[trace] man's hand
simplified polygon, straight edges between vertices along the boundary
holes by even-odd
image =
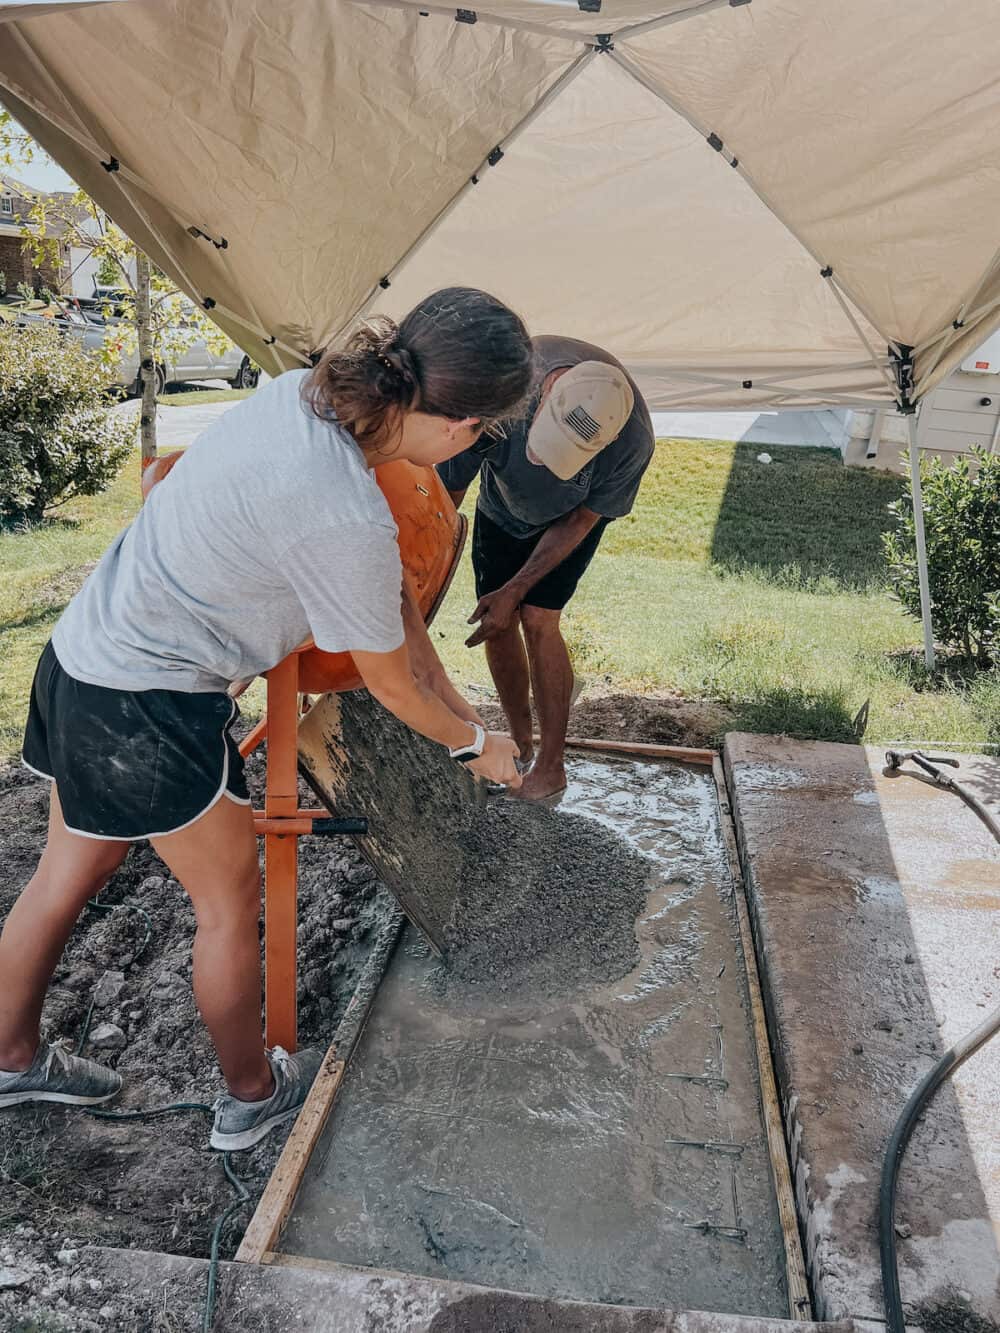
[[[467,623],[471,624],[479,622],[478,628],[466,641],[466,647],[474,647],[498,636],[507,630],[521,602],[521,595],[508,584],[496,591],[481,598]]]

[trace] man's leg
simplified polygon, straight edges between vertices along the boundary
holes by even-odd
[[[531,685],[539,722],[540,742],[538,757],[533,768],[514,795],[523,799],[540,800],[562,791],[566,785],[564,754],[574,676],[569,653],[561,632],[559,611],[522,604],[521,615],[530,666]]]
[[[520,750],[519,760],[523,764],[531,760],[534,752],[530,688],[529,662],[522,637],[520,613],[512,621],[507,631],[485,642],[487,663],[507,719],[510,734]]]

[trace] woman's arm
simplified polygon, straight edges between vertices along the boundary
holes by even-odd
[[[449,678],[431,640],[408,577],[404,574],[402,609],[405,636],[413,673],[419,683],[443,701],[457,716],[471,723],[483,725],[482,719],[471,705],[462,697]]]
[[[416,679],[411,668],[408,649],[405,643],[399,648],[388,653],[353,652],[354,661],[366,687],[379,702],[410,728],[455,751],[471,743],[475,734],[472,724],[459,716],[439,697]],[[521,780],[513,761],[519,752],[510,736],[489,732],[481,757],[467,765],[472,772],[491,781],[518,788]]]

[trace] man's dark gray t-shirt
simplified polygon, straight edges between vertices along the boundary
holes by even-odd
[[[655,438],[649,412],[635,384],[631,381],[636,400],[633,411],[621,434],[574,477],[565,482],[527,458],[527,436],[539,402],[540,385],[552,371],[591,360],[620,366],[618,361],[602,349],[571,338],[540,336],[533,340],[537,370],[535,391],[523,417],[507,425],[507,438],[482,458],[468,450],[437,466],[446,487],[452,491],[464,491],[481,470],[478,510],[510,535],[519,539],[529,539],[581,505],[604,517],[618,518],[630,513],[643,474],[652,456]]]

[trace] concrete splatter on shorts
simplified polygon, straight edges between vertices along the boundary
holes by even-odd
[[[243,762],[230,730],[239,713],[235,700],[223,693],[185,693],[167,690],[125,691],[81,682],[65,673],[50,643],[41,655],[33,683],[22,756],[25,766],[56,784],[65,824],[72,832],[99,839],[136,841],[175,832],[194,822],[224,795],[241,804],[250,804]]]

